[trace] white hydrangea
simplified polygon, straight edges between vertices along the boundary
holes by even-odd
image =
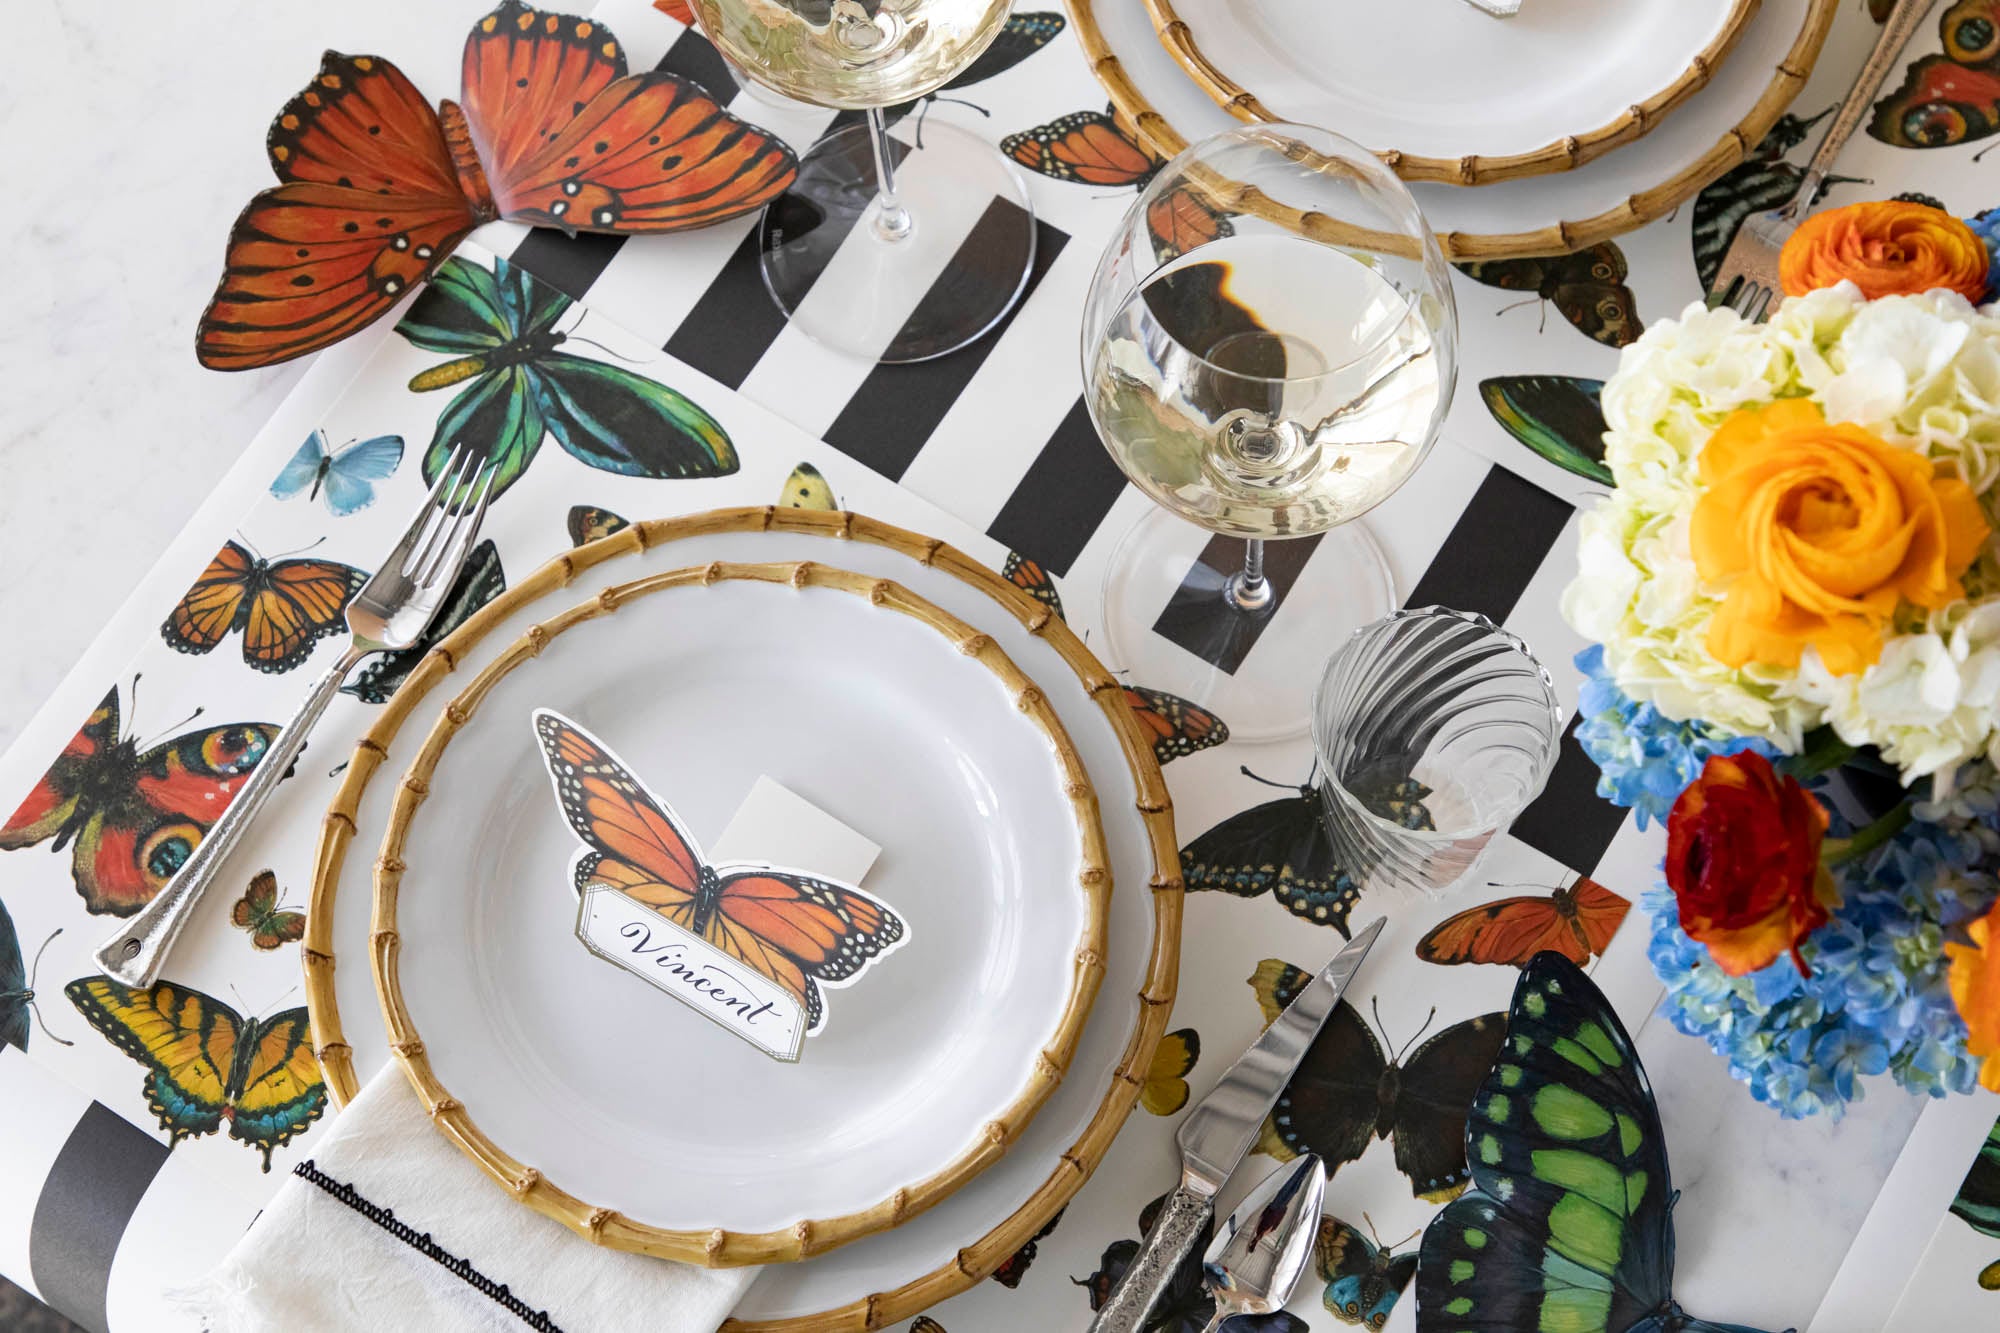
[[[1618,484],[1582,518],[1578,574],[1563,594],[1563,613],[1581,634],[1604,645],[1606,665],[1622,689],[1674,719],[1700,719],[1795,750],[1807,730],[1828,723],[1850,744],[1873,744],[1911,780],[1983,755],[2000,762],[2000,568],[1991,543],[1965,578],[1969,600],[1930,614],[1911,609],[1886,641],[1879,661],[1860,675],[1833,676],[1809,648],[1798,670],[1724,667],[1704,646],[1721,591],[1700,584],[1688,540],[1689,517],[1701,492],[1696,459],[1713,431],[1734,411],[1787,397],[1813,397],[1831,421],[1847,421],[1953,467],[1974,488],[2000,531],[2000,316],[1947,291],[1867,302],[1850,283],[1782,302],[1765,325],[1750,324],[1731,312],[1692,305],[1676,320],[1657,322],[1623,352],[1618,370],[1604,388],[1605,458]]]

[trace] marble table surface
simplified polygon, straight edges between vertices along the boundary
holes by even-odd
[[[297,379],[299,365],[237,375],[203,371],[192,355],[193,328],[219,270],[224,234],[243,201],[270,181],[257,134],[321,47],[391,52],[421,86],[452,86],[457,44],[489,0],[350,0],[336,7],[215,2],[190,11],[21,0],[0,56],[0,161],[14,190],[0,253],[0,282],[21,317],[0,335],[0,625],[0,749],[14,738]],[[1681,1216],[1678,1294],[1691,1309],[1741,1320],[1807,1326],[1922,1106],[1884,1084],[1840,1124],[1786,1122],[1754,1103],[1712,1054],[1654,1020],[1640,1038],[1670,1134],[1676,1184],[1700,1200],[1700,1216]]]

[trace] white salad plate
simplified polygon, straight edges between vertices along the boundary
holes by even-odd
[[[1387,156],[1405,177],[1474,184],[1511,175],[1564,170],[1647,133],[1709,81],[1760,6],[1757,0],[1537,0],[1503,23],[1460,0],[1338,0],[1147,0],[1167,49],[1216,102],[1244,118],[1294,122],[1329,128]]]
[[[463,687],[410,763],[378,860],[374,929],[377,987],[397,1055],[442,1130],[526,1202],[617,1247],[723,1265],[793,1259],[902,1222],[996,1161],[1061,1079],[1098,986],[1110,883],[1089,779],[1042,693],[987,637],[886,580],[810,562],[715,563],[640,577],[549,618]],[[772,779],[882,848],[860,888],[893,916],[803,879],[816,901],[772,894],[774,875],[732,870],[706,851],[762,778]],[[630,882],[578,858],[592,840],[605,859],[718,901],[709,940],[733,951],[746,980],[699,965],[706,988],[684,1000],[610,962],[641,927],[652,950],[690,937],[659,914],[625,908],[590,950],[577,936],[582,878]],[[713,996],[757,981],[777,948],[827,950],[818,992],[825,1016],[794,1061],[776,1058],[728,1028]],[[721,877],[684,868],[686,850],[601,754],[564,759],[563,738],[601,742],[662,803]],[[837,949],[820,942],[835,912],[851,917]],[[889,944],[856,975],[847,961]],[[575,794],[559,804],[550,767]]]

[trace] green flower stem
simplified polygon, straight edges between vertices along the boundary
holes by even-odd
[[[1801,752],[1795,755],[1781,757],[1773,766],[1781,772],[1801,782],[1843,766],[1859,752],[1859,747],[1847,744],[1836,735],[1831,727],[1822,726],[1806,734]]]
[[[1832,867],[1866,854],[1881,846],[1903,829],[1912,817],[1912,803],[1906,800],[1870,824],[1845,839],[1829,839],[1823,843],[1821,858],[1823,864]]]

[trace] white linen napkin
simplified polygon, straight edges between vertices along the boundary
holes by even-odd
[[[703,1268],[595,1246],[511,1198],[430,1123],[400,1068],[382,1069],[340,1115],[217,1269],[179,1296],[213,1333],[255,1330],[420,1329],[432,1333],[466,1330],[647,1330],[651,1333],[712,1333],[741,1299],[758,1270]]]

